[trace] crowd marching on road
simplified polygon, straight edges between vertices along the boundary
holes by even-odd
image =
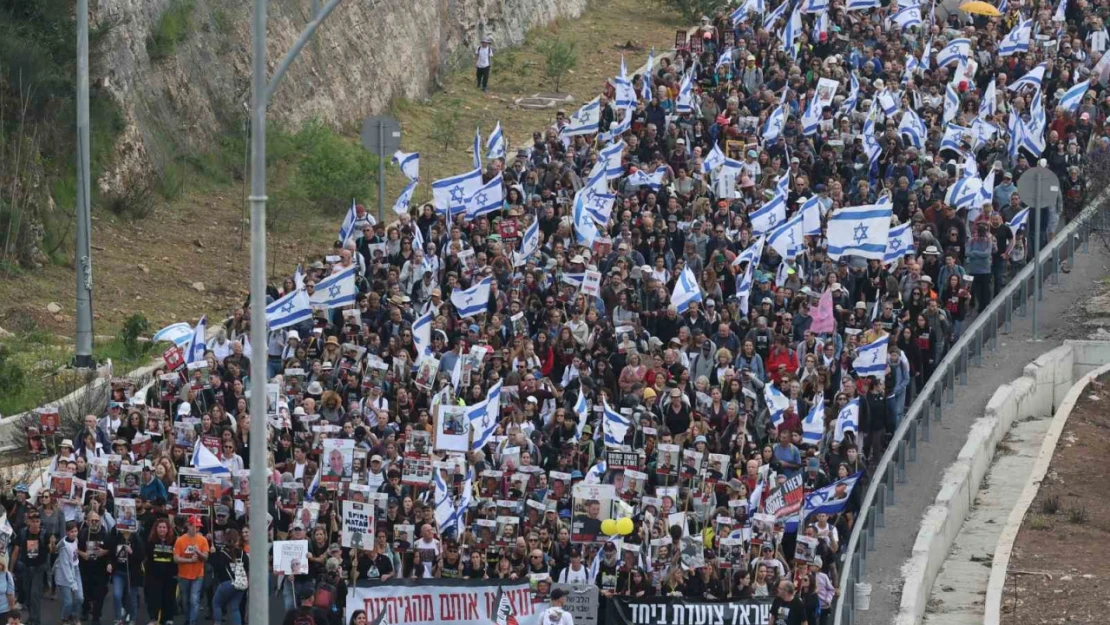
[[[1047,242],[1088,200],[1089,163],[1110,163],[1107,0],[1059,0],[1056,5],[1007,0],[968,11],[908,0],[750,0],[703,19],[674,52],[630,76],[622,65],[604,93],[534,134],[530,146],[512,152],[499,124],[484,142],[476,136],[473,170],[431,183],[433,203],[415,205],[420,154],[399,152],[394,158],[410,181],[387,224],[352,205],[334,248],[308,259],[285,259],[292,274],[255,297],[267,307],[268,345],[249,344],[249,301],[206,339],[206,322],[169,328],[165,363],[147,390],[113,379],[110,403],[71,432],[58,430],[57,414],[46,408],[35,436],[51,456],[47,484],[32,497],[23,483],[4,494],[6,565],[0,567],[0,614],[6,622],[45,625],[43,602],[59,602],[61,623],[242,623],[248,584],[269,583],[294,625],[395,621],[379,599],[406,588],[489,588],[498,595],[487,622],[572,624],[565,585],[597,587],[607,623],[643,623],[637,602],[652,600],[652,609],[708,600],[757,612],[773,625],[828,624],[836,595],[841,550],[873,463],[946,350],[1031,254],[1033,224]],[[247,477],[252,470],[270,475],[267,519],[273,539],[271,580],[248,579]],[[1015,181],[1039,161],[1062,180],[1062,204],[1030,212]],[[267,359],[267,415],[248,415],[250,360]],[[485,41],[475,51],[478,89],[497,79],[494,49]],[[268,419],[270,440],[250,440],[250,419]],[[250,445],[267,445],[267,466],[250,466]]]

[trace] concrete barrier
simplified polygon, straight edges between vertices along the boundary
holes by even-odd
[[[1024,368],[1022,377],[997,389],[987,404],[984,415],[971,426],[967,441],[941,479],[940,489],[934,503],[925,512],[909,559],[903,565],[901,572],[904,581],[899,611],[894,620],[895,625],[917,625],[924,616],[935,580],[970,510],[983,479],[991,465],[996,448],[1015,420],[1032,415],[1045,416],[1051,415],[1058,398],[1062,401],[1073,381],[1073,369],[1076,364],[1076,351],[1069,342],[1039,357]],[[1100,351],[1094,346],[1084,346],[1084,358],[1092,358]]]
[[[1001,605],[1008,567],[1014,543],[1028,509],[1032,503],[1047,472],[1060,436],[1077,401],[1087,388],[1091,380],[1110,372],[1110,364],[1104,364],[1097,368],[1086,372],[1079,381],[1069,387],[1060,402],[1045,437],[1029,478],[1016,502],[1000,535],[994,553],[985,601],[984,625],[1000,625]],[[1088,365],[1085,359],[1092,353],[1105,355],[1103,362],[1110,361],[1110,344],[1103,342],[1099,345],[1091,345],[1098,341],[1083,341],[1081,346],[1072,354],[1077,354],[1082,350],[1089,350],[1074,366],[1085,369]],[[1077,347],[1069,343],[1069,347]]]

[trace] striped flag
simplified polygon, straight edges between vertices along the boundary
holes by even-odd
[[[357,291],[355,281],[357,265],[352,264],[351,266],[322,280],[316,285],[313,293],[310,297],[311,306],[332,309],[354,304]]]
[[[889,202],[869,205],[843,208],[831,214],[829,218],[827,232],[829,257],[835,260],[848,255],[854,255],[864,258],[882,260],[885,254],[893,207]]]
[[[266,319],[269,330],[277,330],[311,320],[312,316],[312,307],[308,296],[305,291],[298,289],[287,294],[266,307]]]
[[[500,122],[498,121],[493,132],[487,137],[486,146],[486,156],[487,160],[505,159],[507,154],[506,142]]]
[[[893,263],[909,254],[914,252],[914,241],[911,221],[895,227],[890,228],[885,252],[883,262],[885,264]]]
[[[853,368],[859,377],[878,376],[884,376],[887,363],[887,355],[889,340],[889,336],[884,336],[869,344],[860,347],[857,352],[857,356],[852,363]]]
[[[824,434],[824,421],[825,417],[823,400],[819,395],[814,402],[809,413],[802,422],[803,431],[802,436],[802,442],[812,445],[817,445],[821,440]]]
[[[392,162],[398,165],[403,174],[411,181],[416,181],[419,177],[419,152],[407,153],[398,150],[392,157]]]
[[[487,312],[492,279],[487,277],[477,284],[465,290],[455,289],[451,295],[451,302],[456,308],[460,318],[466,318]]]
[[[1076,84],[1067,90],[1058,103],[1058,106],[1062,107],[1070,113],[1074,114],[1080,105],[1083,98],[1090,86],[1090,81],[1089,79]]]

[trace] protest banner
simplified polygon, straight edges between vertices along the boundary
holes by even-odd
[[[427,580],[403,580],[348,587],[345,622],[350,622],[355,610],[364,610],[372,623],[379,613],[385,612],[385,622],[412,625],[491,625],[496,612],[498,591],[502,589],[512,605],[518,625],[541,625],[540,617],[549,604],[534,602],[528,580],[507,583],[500,586],[481,580],[462,580],[431,579]]]
[[[607,602],[604,622],[608,625],[649,625],[670,624],[693,625],[763,625],[768,622],[771,604],[770,600],[710,601],[679,597],[638,597],[613,596]]]
[[[801,511],[803,501],[803,476],[800,472],[793,476],[788,478],[785,482],[772,490],[765,502],[764,513],[774,515],[778,520]]]
[[[599,617],[599,590],[597,586],[592,584],[553,584],[553,589],[561,589],[568,592],[564,609],[571,614],[575,625],[596,625]]]

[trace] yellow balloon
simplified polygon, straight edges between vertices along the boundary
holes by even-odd
[[[608,536],[611,536],[617,533],[618,529],[618,525],[616,521],[612,519],[604,519],[601,524],[601,529],[602,533]]]
[[[634,530],[634,521],[630,518],[627,517],[619,519],[616,523],[617,531],[620,535],[630,535]]]

